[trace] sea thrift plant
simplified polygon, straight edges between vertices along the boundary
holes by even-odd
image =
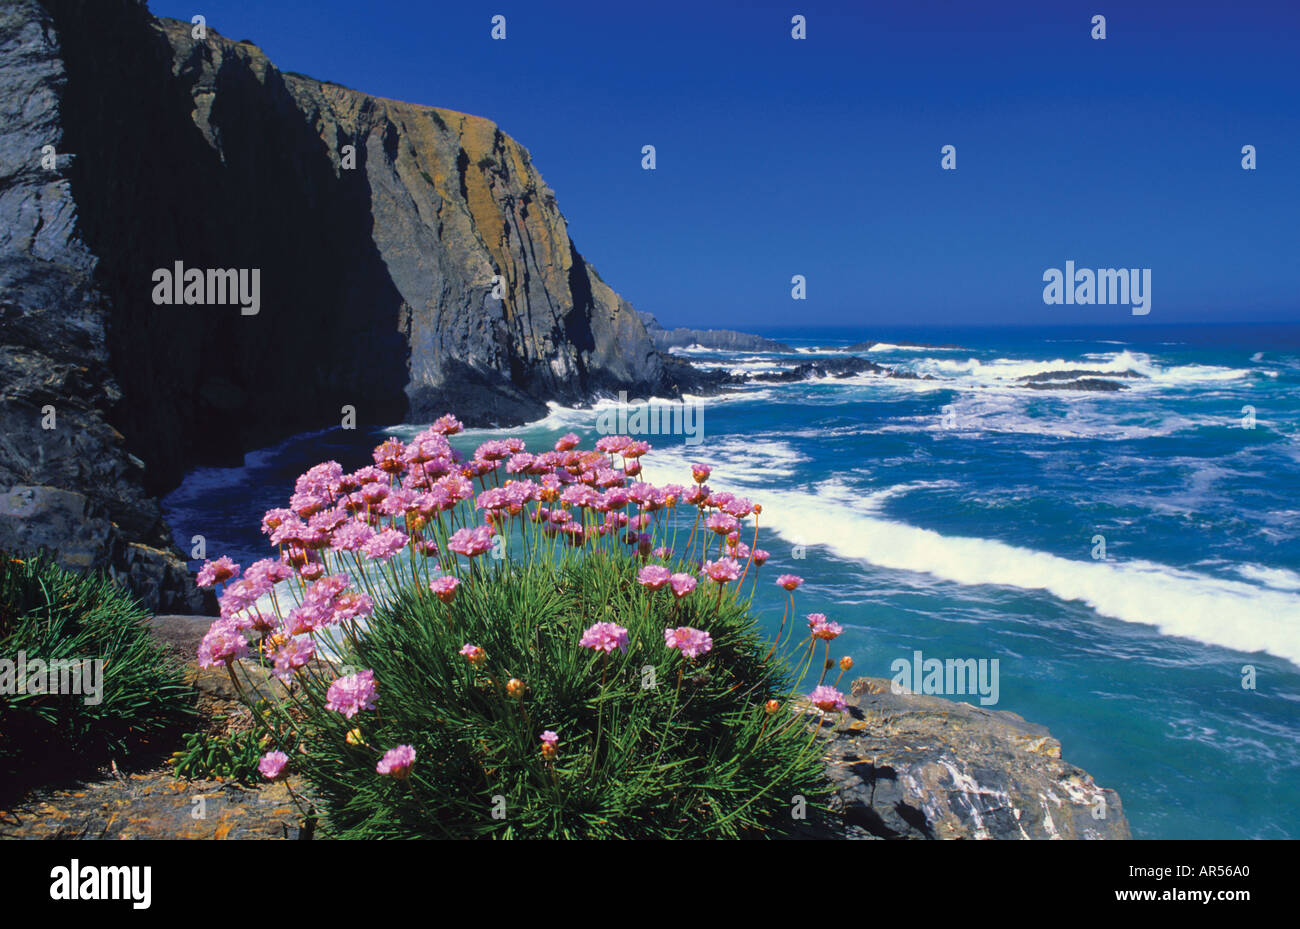
[[[775,580],[787,605],[776,641],[764,641],[751,605],[768,553],[757,546],[762,505],[706,483],[712,467],[697,462],[679,483],[652,483],[653,453],[647,441],[604,435],[590,448],[573,432],[534,449],[515,437],[469,442],[456,418],[447,415],[416,435],[385,438],[364,467],[348,473],[336,461],[318,464],[299,477],[285,505],[266,512],[261,526],[275,555],[242,568],[226,557],[204,564],[199,581],[217,590],[221,614],[199,646],[200,662],[228,673],[255,714],[266,714],[270,733],[291,732],[292,743],[267,745],[258,770],[273,780],[292,770],[310,783],[323,833],[344,837],[731,837],[775,835],[790,831],[789,796],[816,800],[827,792],[816,732],[848,706],[842,694],[823,680],[801,697],[802,680],[843,629],[823,614],[810,614],[806,637],[781,647],[801,578],[783,574]],[[504,797],[506,818],[487,814]]]

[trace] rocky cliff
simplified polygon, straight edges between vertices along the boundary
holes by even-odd
[[[67,90],[67,77],[50,19],[35,2],[18,1],[0,6],[0,538],[0,550],[21,551],[44,546],[56,549],[67,566],[111,569],[152,605],[185,611],[201,606],[180,556],[173,548],[157,502],[144,489],[144,462],[129,452],[123,434],[110,423],[109,412],[121,406],[122,388],[111,363],[109,345],[110,303],[94,279],[96,258],[77,233],[77,207],[69,179],[72,157],[65,153],[61,96]]]
[[[484,118],[380,98],[279,70],[251,43],[230,41],[211,29],[197,39],[190,24],[153,18],[140,0],[13,0],[0,6],[0,398],[5,438],[0,450],[1,548],[52,547],[72,563],[109,567],[134,580],[152,607],[181,609],[194,598],[175,584],[178,564],[154,501],[196,463],[237,463],[244,452],[293,433],[339,423],[343,406],[353,406],[362,426],[426,420],[449,409],[473,425],[514,424],[541,415],[547,401],[576,402],[603,392],[670,395],[677,387],[634,310],[606,285],[576,250],[555,200],[524,148]],[[261,299],[254,315],[232,304],[157,305],[154,271],[183,269],[258,269]],[[57,411],[56,428],[41,428],[46,405]],[[157,564],[140,569],[143,545]],[[56,153],[52,167],[41,159],[46,144]]]

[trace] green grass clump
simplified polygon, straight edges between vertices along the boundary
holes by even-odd
[[[450,605],[412,592],[376,614],[367,634],[358,638],[346,660],[373,670],[380,685],[377,709],[350,720],[324,709],[326,679],[309,683],[310,754],[294,760],[328,806],[331,827],[344,837],[726,838],[779,834],[790,827],[798,796],[813,804],[824,792],[821,762],[806,718],[791,708],[785,664],[764,658],[769,648],[744,605],[701,597],[675,605],[670,591],[650,592],[637,583],[634,557],[604,553],[557,565],[538,560],[525,567],[506,562],[468,582]],[[604,655],[577,646],[584,629],[603,620],[627,627],[629,649]],[[664,646],[664,628],[671,626],[705,628],[713,638],[713,650],[693,661]],[[411,744],[418,758],[407,780],[375,776],[378,754],[398,744]],[[538,735],[548,729],[560,736],[555,759],[544,759]],[[458,652],[468,642],[485,649],[487,659],[477,668]],[[525,686],[517,698],[507,690],[512,678]],[[767,701],[777,700],[780,708],[769,714]]]
[[[191,732],[183,736],[181,748],[172,755],[171,763],[176,776],[188,780],[222,778],[230,778],[247,785],[262,782],[257,764],[269,746],[284,745],[289,752],[293,750],[294,740],[291,732],[282,733],[268,725],[272,718],[263,700],[255,708],[252,727],[227,733]]]
[[[57,566],[44,555],[25,557],[0,553],[0,771],[9,786],[50,773],[78,773],[112,760],[121,762],[131,750],[152,748],[168,732],[191,716],[192,689],[186,684],[179,663],[169,659],[144,626],[149,614],[112,580],[100,574],[80,575]],[[17,692],[20,653],[30,663],[103,661],[99,703],[89,702],[86,694]]]

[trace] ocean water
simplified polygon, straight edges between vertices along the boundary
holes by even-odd
[[[852,655],[857,673],[890,678],[892,662],[921,650],[926,658],[999,659],[999,708],[1048,726],[1070,760],[1119,793],[1136,838],[1300,838],[1300,327],[1226,326],[1122,329],[767,332],[795,347],[795,355],[684,351],[696,363],[757,374],[809,359],[827,345],[886,338],[867,358],[930,378],[913,380],[864,376],[788,384],[756,383],[704,402],[703,443],[688,447],[681,436],[646,436],[656,448],[645,460],[648,480],[687,483],[691,461],[713,464],[712,488],[735,490],[763,504],[759,545],[772,552],[755,602],[774,635],[784,596],[771,582],[787,570],[807,579],[796,598],[799,612],[823,611],[846,628],[835,653]],[[409,437],[424,423],[364,433],[335,430],[299,437],[248,456],[242,468],[198,469],[164,503],[178,542],[188,551],[193,534],[204,534],[210,555],[229,554],[244,563],[269,553],[257,528],[263,510],[283,504],[298,473],[321,459],[360,466],[384,431]],[[555,408],[545,420],[510,432],[541,448],[569,430],[594,440],[598,411]],[[1104,372],[1129,388],[1109,393],[1026,389],[1016,378],[1077,369]],[[460,443],[467,449],[497,433],[473,429]],[[903,345],[906,340],[945,344],[942,349]]]

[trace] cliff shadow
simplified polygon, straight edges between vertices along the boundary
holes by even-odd
[[[95,278],[112,301],[109,334],[111,365],[124,397],[108,415],[146,466],[147,490],[165,493],[195,464],[239,464],[244,453],[293,434],[339,423],[341,406],[355,406],[359,421],[370,424],[398,422],[405,416],[409,349],[403,334],[404,304],[374,243],[364,139],[355,139],[357,168],[336,172],[333,158],[277,71],[268,67],[261,77],[231,49],[217,66],[210,44],[178,42],[177,54],[144,7],[132,0],[44,0],[57,27],[68,78],[63,100],[64,148],[75,155],[70,175],[84,241],[100,259]],[[154,305],[154,269],[173,269],[178,260],[184,268],[260,270],[260,310],[245,316],[237,305]],[[209,138],[191,116],[199,105],[208,107]]]

